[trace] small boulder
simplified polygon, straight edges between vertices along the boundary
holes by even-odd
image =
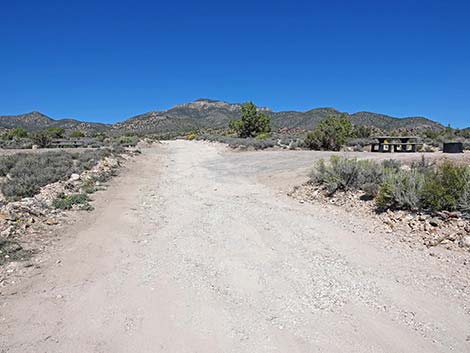
[[[80,175],[75,173],[73,173],[72,175],[71,173],[70,180],[71,181],[76,181],[80,180]]]
[[[48,225],[57,225],[58,223],[58,221],[54,219],[50,218],[48,219],[47,219],[45,223]]]

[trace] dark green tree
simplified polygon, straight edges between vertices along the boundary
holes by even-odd
[[[260,134],[263,134],[271,132],[271,121],[267,114],[258,111],[256,105],[251,102],[249,102],[242,105],[242,118],[239,120],[232,120],[229,124],[230,129],[236,132],[239,137],[246,138],[251,137],[255,137]]]
[[[11,130],[7,132],[6,138],[10,140],[16,139],[27,138],[28,136],[28,132],[23,128],[19,127]]]
[[[46,130],[47,134],[52,138],[63,138],[65,134],[65,130],[63,128],[57,127],[51,127]]]
[[[353,136],[353,126],[346,116],[343,115],[339,116],[331,116],[323,120],[316,126],[314,130],[308,133],[304,141],[305,147],[316,150],[326,150],[339,151],[349,138]]]
[[[363,125],[354,127],[354,129],[353,136],[357,138],[367,138],[371,137],[372,133],[372,128],[368,126],[361,126]]]
[[[52,139],[50,135],[45,131],[41,131],[34,134],[33,133],[32,139],[35,144],[42,148],[48,147],[51,145],[52,141]]]

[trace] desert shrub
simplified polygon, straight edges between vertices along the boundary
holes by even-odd
[[[367,182],[369,183],[365,183],[361,188],[364,193],[364,198],[368,200],[374,199],[378,194],[380,189],[380,184],[376,182]]]
[[[324,185],[329,193],[333,195],[336,191],[343,190],[353,190],[362,189],[363,186],[367,184],[377,184],[382,180],[383,171],[383,167],[376,163],[366,160],[351,159],[332,156],[327,164],[323,159],[317,162],[316,166],[311,176],[313,182]],[[369,185],[367,189],[371,190],[371,186]]]
[[[421,207],[421,202],[422,188],[424,184],[424,174],[415,169],[409,170],[400,170],[396,171],[390,170],[384,177],[376,197],[376,202],[379,208],[384,209],[401,209],[416,210]]]
[[[352,147],[354,151],[363,151],[371,144],[373,140],[370,138],[352,138],[347,140],[347,146]]]
[[[401,168],[401,164],[400,161],[392,159],[390,159],[382,161],[382,164],[383,168],[389,170],[398,172]]]
[[[47,132],[41,131],[42,132],[37,132],[32,135],[32,139],[33,143],[37,145],[42,148],[48,147],[50,146],[52,142],[52,138],[51,137]]]
[[[461,196],[459,201],[459,205],[458,207],[462,212],[470,214],[470,182],[467,182],[467,183]]]
[[[263,132],[265,133],[261,133],[256,136],[256,139],[259,140],[264,140],[270,137],[272,135],[268,132]]]
[[[93,138],[98,141],[103,142],[107,139],[108,139],[108,135],[104,133],[100,132],[102,133],[96,133],[92,135]]]
[[[357,190],[362,190],[366,199],[375,199],[379,209],[397,209],[429,211],[433,212],[445,210],[452,211],[456,210],[470,214],[470,167],[461,165],[447,161],[438,165],[432,164],[424,158],[412,164],[411,168],[403,169],[397,160],[386,160],[380,163],[364,160],[351,159],[334,156],[327,162],[323,160],[318,161],[311,175],[311,181],[324,186],[327,192],[331,195],[338,191]]]
[[[204,140],[214,142],[218,142],[227,144],[230,148],[244,148],[251,149],[260,150],[273,147],[277,145],[277,141],[274,137],[269,137],[265,139],[247,138],[243,138],[223,135],[203,134],[197,139]]]
[[[426,172],[432,170],[435,166],[434,162],[430,161],[430,160],[425,158],[423,154],[420,159],[417,161],[413,161],[411,164],[411,168],[420,172]]]
[[[421,135],[430,140],[434,140],[438,139],[438,137],[442,135],[442,132],[436,130],[428,129],[426,130],[421,132]]]
[[[336,151],[340,150],[342,146],[346,144],[347,140],[353,135],[353,128],[351,123],[346,116],[332,116],[323,120],[316,126],[314,130],[308,133],[304,141],[305,147],[315,150],[331,150]]]
[[[17,139],[21,139],[29,137],[28,136],[28,132],[24,128],[18,127],[19,128],[15,128],[7,132],[4,137],[9,140]]]
[[[323,145],[324,133],[318,130],[314,130],[314,131],[308,133],[304,140],[304,147],[309,148],[307,149],[317,150],[324,149]]]
[[[64,128],[56,127],[53,127],[49,128],[45,131],[44,132],[51,138],[55,139],[59,138],[63,138],[65,134],[65,130]]]
[[[21,159],[21,154],[12,154],[14,155],[9,155],[0,157],[0,176],[4,178],[15,165],[17,162],[20,157]]]
[[[186,139],[192,141],[190,140],[194,140],[198,138],[200,136],[196,133],[189,133],[191,134],[187,135]]]
[[[373,132],[373,130],[371,127],[367,126],[355,126],[353,129],[352,136],[359,139],[367,139],[371,137]]]
[[[49,152],[37,155],[29,154],[25,154],[18,156],[15,165],[11,167],[8,173],[10,177],[2,186],[2,191],[5,196],[10,199],[15,199],[32,196],[38,192],[40,187],[60,180],[71,175],[74,171],[73,167],[74,165],[72,156],[65,152]]]
[[[139,137],[137,136],[133,136],[123,135],[125,136],[120,136],[114,139],[115,144],[117,144],[123,146],[127,146],[131,147],[136,146],[139,141]]]
[[[81,192],[85,194],[91,194],[95,193],[98,189],[94,184],[90,185],[85,185],[81,188]]]
[[[125,147],[119,144],[114,143],[108,148],[107,148],[112,154],[117,155],[121,154],[126,152],[126,151]]]
[[[75,169],[81,171],[90,169],[95,165],[101,160],[114,154],[112,149],[104,148],[103,149],[91,150],[84,153],[77,153],[72,155],[75,160]]]
[[[0,176],[9,176],[0,187],[5,197],[9,200],[16,200],[25,197],[30,197],[39,192],[40,188],[48,184],[67,179],[74,173],[80,173],[94,166],[97,162],[107,156],[115,154],[117,152],[107,149],[101,149],[97,150],[92,150],[81,153],[69,153],[64,151],[56,152],[48,152],[37,154],[29,154],[21,153],[10,156],[4,156],[0,157]]]
[[[32,251],[24,249],[18,242],[13,240],[5,239],[0,238],[0,265],[2,265],[9,260],[10,261],[22,261],[28,259],[32,255]]]
[[[261,150],[274,147],[277,143],[277,141],[273,139],[269,138],[262,139],[252,138],[230,138],[225,141],[230,147],[235,148],[244,148],[257,150]]]
[[[85,133],[83,131],[79,130],[74,130],[70,135],[71,138],[80,138],[85,137]]]
[[[251,102],[247,102],[242,107],[242,118],[239,120],[234,120],[230,121],[229,125],[230,129],[234,131],[239,137],[244,138],[255,137],[260,134],[265,133],[269,133],[271,130],[271,120],[265,113],[259,112],[257,106]]]
[[[291,139],[288,144],[288,148],[293,150],[303,148],[303,141],[300,139]]]
[[[457,210],[460,205],[462,196],[467,191],[470,180],[470,175],[469,168],[465,166],[460,166],[448,161],[446,161],[433,170],[426,172],[426,176],[422,192],[422,199],[423,207],[425,207],[435,211],[446,210]]]
[[[31,149],[31,148],[33,144],[32,140],[29,138],[16,138],[12,139],[6,139],[0,140],[0,148],[5,149]]]
[[[89,210],[93,209],[89,203],[90,199],[86,193],[66,195],[62,193],[63,194],[59,194],[57,198],[53,200],[52,206],[57,209],[66,210],[72,209],[73,205],[81,205],[80,209]]]
[[[98,175],[94,180],[101,183],[104,183],[110,180],[112,177],[117,176],[118,173],[117,170],[113,169],[107,172],[104,172]]]

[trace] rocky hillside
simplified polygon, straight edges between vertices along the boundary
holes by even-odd
[[[197,129],[205,129],[210,128],[215,129],[227,127],[230,120],[240,118],[241,114],[241,104],[234,104],[206,99],[200,99],[193,102],[176,106],[168,110],[159,112],[155,111],[142,114],[112,125],[93,123],[88,123],[70,119],[55,120],[37,112],[14,116],[0,116],[0,128],[7,128],[22,127],[30,131],[35,131],[51,127],[62,127],[68,130],[82,130],[90,133],[107,132],[112,134],[131,133],[164,133],[185,132]],[[313,128],[320,121],[328,116],[345,114],[349,117],[353,124],[370,126],[386,130],[392,130],[402,128],[417,130],[422,129],[440,130],[444,128],[440,123],[421,117],[398,118],[370,112],[360,112],[352,114],[344,113],[332,108],[318,108],[303,112],[290,111],[280,112],[274,112],[267,108],[259,108],[271,116],[274,128],[294,128],[308,130]]]
[[[332,108],[317,108],[304,112],[287,111],[285,112],[274,112],[271,114],[273,125],[277,128],[295,128],[304,129],[308,130],[314,128],[318,122],[330,116],[338,116],[342,114],[346,114]]]
[[[67,131],[80,130],[90,134],[105,132],[109,130],[110,126],[108,124],[84,122],[73,119],[65,119],[55,120],[39,112],[31,112],[31,113],[9,116],[0,116],[0,129],[10,129],[20,127],[32,132],[47,129],[53,127],[58,127],[63,128]]]
[[[440,130],[445,127],[441,124],[423,117],[415,117],[397,118],[381,114],[366,112],[360,112],[349,115],[353,124],[360,125],[373,126],[384,130],[403,129]]]
[[[0,127],[8,129],[15,128],[19,127],[24,128],[29,131],[34,131],[43,129],[48,127],[55,122],[53,119],[41,113],[37,112],[31,112],[31,113],[9,116],[0,116]]]

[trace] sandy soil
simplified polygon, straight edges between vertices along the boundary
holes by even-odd
[[[305,179],[314,159],[325,154],[320,153],[279,151],[239,153],[227,151],[220,145],[197,142],[173,141],[148,149],[103,193],[97,196],[95,213],[82,214],[82,219],[68,228],[41,266],[30,271],[29,277],[10,287],[0,298],[0,352],[267,352],[470,352],[470,316],[468,254],[411,248],[395,241],[392,234],[378,234],[365,219],[360,219],[341,209],[325,209],[319,205],[303,204],[285,195],[291,187]]]

